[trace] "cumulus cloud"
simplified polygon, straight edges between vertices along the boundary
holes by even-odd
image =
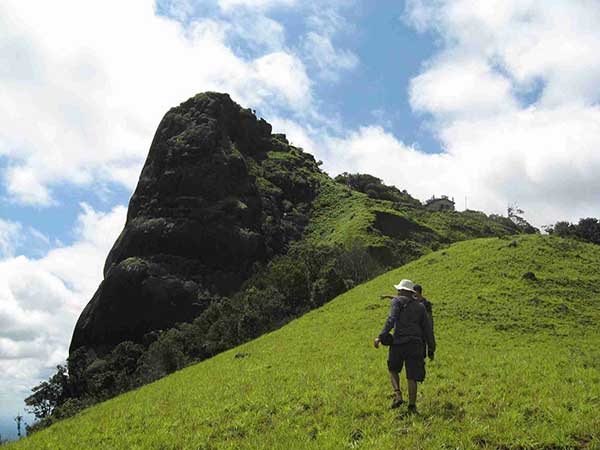
[[[478,59],[464,60],[451,58],[444,61],[436,61],[428,70],[411,80],[410,91],[410,100],[412,108],[416,111],[433,112],[439,115],[480,117],[484,115],[495,115],[502,112],[515,110],[517,106],[512,90],[511,81],[504,76],[496,72],[487,64]]]
[[[554,106],[566,102],[578,102],[586,104],[597,101],[600,97],[596,84],[600,78],[600,61],[597,57],[600,46],[600,33],[596,25],[600,19],[600,9],[595,1],[572,2],[564,0],[549,3],[538,0],[520,0],[477,2],[473,0],[448,1],[444,0],[412,0],[408,3],[407,20],[421,31],[432,31],[442,38],[445,43],[439,56],[460,58],[467,55],[480,61],[495,66],[496,75],[501,72],[510,77],[515,88],[527,90],[540,81],[545,85],[539,103],[545,106]]]
[[[124,225],[126,213],[125,206],[117,206],[107,212],[99,212],[82,203],[82,209],[74,229],[76,239],[73,244],[52,249],[39,259],[31,259],[24,256],[6,256],[0,260],[0,398],[5,397],[12,402],[0,407],[0,416],[15,413],[13,402],[27,395],[30,388],[42,378],[46,377],[57,364],[64,363],[73,328],[80,312],[93,294],[102,278],[102,267],[105,256]]]
[[[49,205],[54,201],[52,187],[61,183],[84,187],[96,183],[118,183],[130,189],[134,187],[152,136],[161,117],[167,110],[197,92],[209,90],[227,91],[237,100],[249,106],[295,112],[310,107],[312,100],[311,84],[302,61],[292,52],[282,48],[282,31],[276,22],[262,18],[262,48],[273,39],[275,44],[254,57],[238,55],[227,42],[236,29],[225,22],[204,16],[185,25],[177,21],[155,15],[153,0],[139,0],[124,2],[42,2],[7,0],[0,5],[0,57],[4,62],[0,71],[0,154],[8,161],[1,175],[9,195],[15,200],[28,204]],[[179,2],[170,8],[185,16],[186,4]],[[225,2],[224,8],[232,6],[235,2]],[[265,2],[258,2],[265,7],[275,2]]]
[[[308,107],[311,101],[310,90],[310,80],[304,71],[304,66],[302,62],[295,58],[284,52],[276,52],[257,59],[253,63],[254,74],[264,82],[255,84],[252,90],[252,94],[246,94],[255,98],[255,103],[259,103],[261,98],[272,95],[284,102],[297,105],[303,108]]]

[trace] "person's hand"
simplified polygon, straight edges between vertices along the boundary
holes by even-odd
[[[429,355],[428,356],[430,361],[433,361],[434,359],[434,353],[429,353]]]
[[[374,340],[374,344],[373,344],[376,349],[380,347],[379,346],[381,341],[380,341],[379,337]]]
[[[384,295],[380,295],[380,300],[382,300],[386,298],[388,296]]]

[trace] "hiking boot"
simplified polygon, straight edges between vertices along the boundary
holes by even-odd
[[[395,409],[400,407],[404,402],[404,401],[401,397],[397,396],[395,396],[391,405],[391,409]]]
[[[413,404],[409,404],[408,407],[408,413],[414,415],[419,415],[419,411],[417,410],[416,405]]]

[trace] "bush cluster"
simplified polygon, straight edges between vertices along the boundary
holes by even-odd
[[[553,225],[545,228],[549,234],[554,234],[560,237],[571,238],[575,238],[582,241],[600,245],[600,221],[595,218],[581,218],[577,224],[573,224],[566,221],[560,221]]]
[[[335,177],[335,181],[345,185],[353,190],[365,193],[371,198],[390,201],[403,204],[406,206],[413,206],[417,207],[421,205],[420,201],[410,196],[406,190],[401,191],[394,186],[388,186],[383,183],[382,180],[374,176],[366,174],[350,174],[345,172]]]

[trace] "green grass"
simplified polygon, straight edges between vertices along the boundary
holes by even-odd
[[[412,259],[448,243],[489,236],[507,236],[519,232],[508,218],[492,217],[476,211],[431,212],[421,207],[371,198],[367,194],[353,190],[324,176],[320,178],[321,188],[318,196],[314,201],[311,219],[305,231],[305,239],[310,242],[320,244],[339,244],[346,245],[357,241],[370,248],[396,249],[396,261],[404,261]],[[376,225],[376,216],[379,212],[397,216],[405,220],[406,233],[402,237],[385,235]],[[404,251],[406,257],[398,257]]]
[[[514,239],[489,238],[458,243],[385,274],[346,293],[279,330],[141,388],[98,405],[12,445],[7,449],[347,449],[444,449],[600,449],[600,333],[597,324],[600,319],[600,252],[597,246],[543,236],[521,236]],[[390,391],[385,363],[386,349],[375,350],[371,343],[386,318],[388,302],[378,300],[379,295],[388,292],[403,277],[422,283],[434,307],[438,350],[435,361],[427,364],[428,377],[419,389],[419,418],[388,410]],[[534,272],[536,280],[523,279],[525,272]]]
[[[321,190],[313,205],[314,212],[306,231],[307,240],[317,243],[338,244],[345,244],[353,240],[359,240],[366,245],[377,245],[382,243],[382,237],[368,228],[374,222],[374,214],[370,205],[378,202],[369,199],[367,195],[350,189],[326,177],[321,178]]]
[[[481,212],[468,210],[461,211],[430,212],[425,210],[415,211],[414,218],[421,221],[447,239],[452,242],[470,239],[474,237],[497,236],[503,236],[515,233],[515,227],[508,218],[488,216]]]

